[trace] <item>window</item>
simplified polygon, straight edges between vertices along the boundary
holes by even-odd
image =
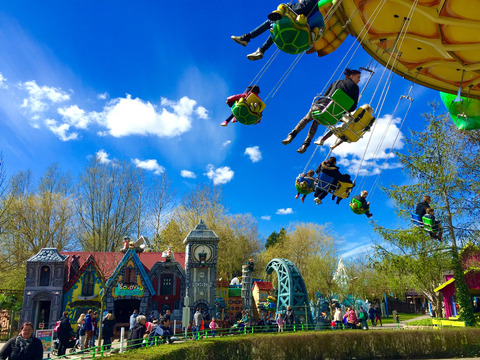
[[[95,278],[93,272],[90,270],[86,270],[83,277],[82,292],[82,296],[91,296],[94,294]]]
[[[173,280],[171,275],[163,275],[161,278],[161,284],[160,295],[172,295],[173,285],[172,287]]]
[[[124,283],[127,284],[136,284],[136,269],[133,267],[129,267],[125,268],[125,274]]]
[[[39,286],[49,286],[50,280],[50,267],[48,266],[42,266],[40,270],[40,281]]]

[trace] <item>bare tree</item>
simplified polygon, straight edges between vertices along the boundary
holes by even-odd
[[[168,176],[165,172],[154,179],[150,186],[150,200],[148,224],[152,231],[153,241],[157,250],[160,250],[159,246],[161,246],[162,240],[161,234],[167,223],[168,219],[173,207],[176,192],[172,185]]]
[[[126,162],[112,161],[108,163],[102,163],[99,158],[95,156],[90,162],[81,175],[79,180],[77,200],[78,230],[77,236],[84,250],[93,251],[114,251],[120,246],[123,236],[131,234],[135,229],[135,223],[137,219],[138,195],[140,191],[138,183],[138,169]]]

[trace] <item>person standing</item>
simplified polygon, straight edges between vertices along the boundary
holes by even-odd
[[[94,311],[92,315],[92,333],[91,346],[94,347],[95,347],[95,343],[97,334],[98,333],[97,329],[97,325],[98,319],[97,320],[98,312],[96,311]]]
[[[199,332],[203,321],[203,317],[200,311],[200,308],[196,308],[196,311],[194,315],[194,321],[195,335],[195,339],[198,340],[199,338]]]
[[[212,320],[210,322],[209,327],[211,331],[211,336],[214,337],[215,337],[216,330],[218,326],[217,321],[216,323],[215,317],[212,317]]]
[[[114,334],[115,318],[111,310],[110,310],[104,318],[102,322],[103,324],[103,330],[102,335],[104,342],[104,349],[107,350],[111,349],[112,337],[113,339]]]
[[[43,360],[43,349],[42,342],[37,338],[33,336],[34,329],[32,322],[23,322],[19,335],[8,340],[0,351],[0,360]]]
[[[368,330],[368,315],[366,311],[363,307],[360,307],[359,312],[358,319],[363,329]]]
[[[85,341],[84,345],[85,349],[91,348],[90,347],[92,335],[92,322],[93,310],[91,309],[89,309],[85,318]]]
[[[59,341],[58,356],[60,356],[65,355],[68,343],[72,333],[72,329],[69,318],[68,317],[68,313],[69,312],[65,311],[60,319],[60,327],[58,332],[57,333]]]
[[[278,313],[277,315],[277,319],[276,319],[278,327],[278,332],[283,332],[284,319],[283,318],[281,314],[282,313]]]
[[[294,323],[295,325],[295,314],[290,305],[286,307],[288,308],[287,309],[285,313],[285,321],[286,329],[287,331],[291,331],[293,328]]]
[[[336,324],[335,329],[341,329],[344,327],[342,326],[343,320],[343,315],[342,311],[340,307],[337,307],[334,314],[334,318],[335,324]]]
[[[136,323],[132,330],[131,334],[130,335],[129,340],[132,340],[128,347],[130,349],[140,348],[142,345],[143,339],[146,332],[146,317],[143,315],[138,315],[136,318]]]
[[[136,318],[139,316],[138,311],[139,310],[135,309],[130,317],[129,323],[130,323],[129,331],[131,332],[135,326],[136,324]]]
[[[370,307],[368,312],[369,314],[369,318],[371,322],[372,326],[375,326],[375,319],[376,315],[375,313],[375,309],[374,309],[372,304],[370,304]]]
[[[77,330],[78,342],[80,346],[80,350],[83,351],[85,347],[85,337],[86,333],[85,322],[86,315],[82,313],[79,318],[77,322]]]
[[[379,320],[381,325],[383,328],[382,319],[382,312],[379,306],[377,305],[375,305],[375,313],[376,317],[375,318],[375,325],[376,327]]]

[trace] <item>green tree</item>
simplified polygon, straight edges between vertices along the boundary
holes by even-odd
[[[450,268],[454,272],[457,302],[460,306],[459,317],[470,324],[474,323],[472,302],[463,276],[463,272],[458,257],[458,244],[463,242],[471,234],[480,211],[478,191],[478,179],[471,169],[464,164],[478,157],[478,148],[468,143],[467,138],[452,125],[448,115],[436,115],[437,104],[432,103],[432,114],[425,114],[425,129],[421,131],[411,131],[411,136],[407,141],[407,154],[398,154],[404,171],[414,183],[406,185],[394,185],[385,190],[387,196],[393,200],[396,205],[399,216],[408,219],[410,210],[425,195],[430,195],[432,199],[431,207],[435,209],[435,217],[443,223],[444,233],[442,243],[422,233],[421,229],[398,229],[390,230],[377,226],[376,231],[384,238],[384,244],[377,245],[377,253],[384,265],[389,264],[409,272],[416,281],[415,286],[420,288],[432,302],[436,302],[433,298],[433,288],[441,283],[441,271]],[[464,152],[468,146],[471,152]]]
[[[282,227],[280,231],[278,233],[276,232],[275,231],[270,234],[265,243],[265,249],[267,249],[272,246],[273,246],[284,239],[286,234],[286,230]]]

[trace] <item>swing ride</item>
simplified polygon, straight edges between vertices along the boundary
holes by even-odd
[[[330,81],[341,66],[348,67],[344,62],[350,53],[350,62],[360,46],[373,58],[367,67],[360,69],[371,73],[360,97],[374,75],[377,64],[381,64],[384,69],[368,104],[372,113],[361,107],[350,113],[353,100],[339,89],[328,97],[316,96],[311,104],[322,100],[323,107],[312,111],[313,118],[337,138],[334,148],[343,142],[350,143],[357,142],[369,132],[366,147],[358,166],[353,183],[343,183],[327,175],[320,173],[315,185],[322,190],[344,199],[349,197],[364,161],[376,124],[375,119],[379,117],[386,101],[394,73],[412,82],[409,91],[400,97],[374,153],[369,152],[369,158],[376,160],[385,137],[398,109],[405,111],[390,151],[392,151],[413,102],[412,91],[414,84],[441,91],[441,97],[453,120],[460,130],[480,129],[480,15],[471,9],[480,6],[480,0],[467,1],[453,0],[319,0],[317,15],[322,18],[318,33],[311,31],[314,26],[310,21],[310,36],[306,36],[308,24],[305,17],[296,17],[286,5],[280,5],[278,9],[282,17],[273,23],[271,34],[278,49],[252,82],[256,85],[280,51],[298,55],[267,97],[265,107],[304,54],[316,53],[320,57],[328,55],[337,49],[350,34],[356,39],[332,75]],[[371,197],[390,156],[386,156],[369,193]],[[354,214],[365,214],[360,202],[353,199],[349,205]],[[427,220],[416,219],[423,229],[436,229]],[[371,106],[374,100],[379,100],[374,112]],[[307,191],[296,182],[297,191]],[[318,147],[305,167],[305,173]],[[406,99],[408,106],[399,106]],[[326,158],[332,154],[332,146]],[[362,191],[363,181],[359,186]]]

